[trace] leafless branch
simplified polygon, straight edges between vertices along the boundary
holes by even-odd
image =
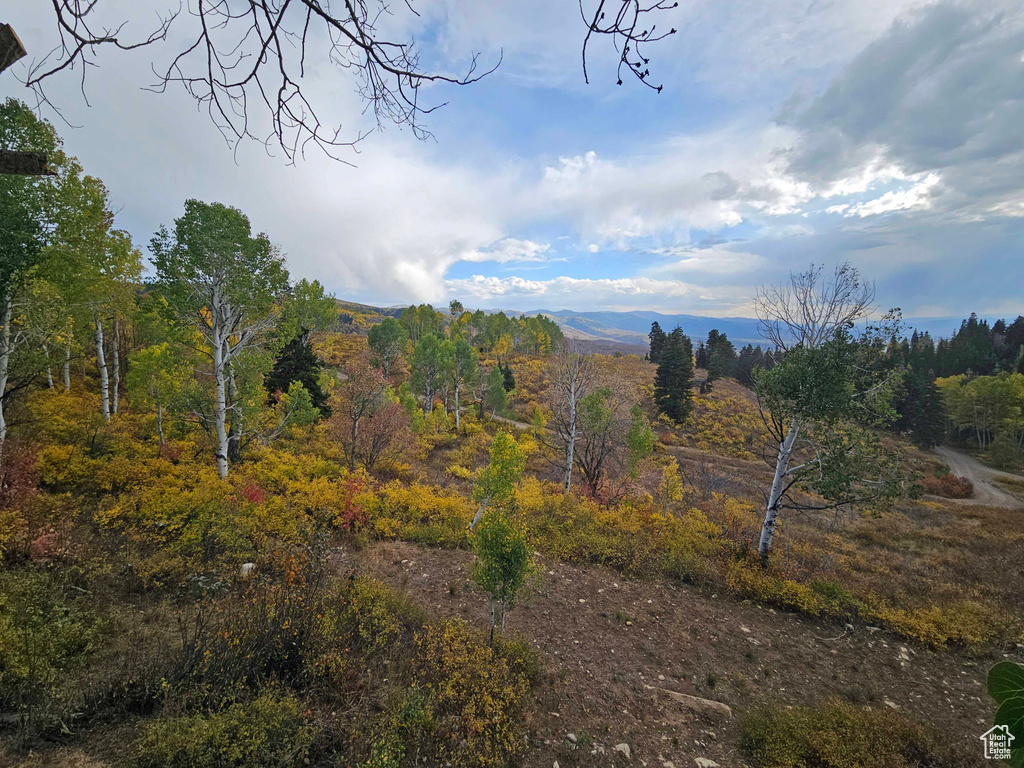
[[[823,277],[823,267],[812,264],[806,272],[791,274],[788,283],[758,288],[755,304],[761,335],[778,349],[785,351],[797,346],[813,349],[827,341],[838,331],[866,315],[872,308],[875,292],[873,284],[864,281],[857,270],[847,263],[840,263],[829,278]]]
[[[380,127],[389,122],[409,126],[418,138],[430,137],[421,119],[444,104],[423,104],[419,88],[432,83],[471,84],[495,70],[501,59],[486,71],[479,71],[475,54],[462,76],[424,72],[414,42],[390,42],[378,29],[380,18],[391,11],[383,0],[296,0],[192,0],[167,17],[159,17],[156,29],[141,40],[125,41],[123,33],[127,20],[114,28],[98,27],[94,21],[99,0],[51,0],[62,42],[49,54],[31,67],[25,83],[36,92],[38,101],[56,109],[44,90],[49,77],[79,67],[83,86],[87,68],[95,65],[95,51],[102,46],[131,50],[167,40],[172,23],[189,18],[194,22],[185,43],[166,68],[153,69],[158,81],[149,90],[164,92],[171,84],[180,84],[208,113],[232,147],[243,139],[255,139],[269,148],[277,144],[292,162],[311,144],[336,160],[339,148],[352,147],[367,134],[342,138],[341,127],[326,125],[308,92],[306,77],[307,56],[316,51],[335,68],[356,74],[358,92]],[[259,136],[253,109],[269,116],[270,131]]]
[[[325,122],[321,100],[312,95],[307,78],[307,63],[313,68],[324,63],[354,78],[366,111],[372,110],[378,128],[390,123],[408,126],[418,139],[431,137],[422,119],[445,103],[423,103],[420,87],[443,83],[466,86],[495,71],[502,58],[482,72],[476,53],[461,76],[423,70],[414,41],[390,41],[381,29],[381,20],[392,13],[387,0],[179,0],[178,10],[158,16],[150,32],[134,39],[127,34],[128,18],[109,27],[98,21],[102,0],[51,0],[61,42],[31,67],[24,81],[35,92],[38,106],[45,105],[61,114],[45,90],[50,78],[66,71],[77,71],[84,99],[86,71],[96,65],[96,51],[102,47],[129,51],[168,41],[171,28],[187,30],[168,67],[152,68],[157,81],[148,88],[161,93],[178,84],[209,114],[231,147],[237,147],[242,139],[255,139],[269,149],[277,145],[292,162],[312,144],[334,159],[341,148],[353,148],[368,131],[342,136],[341,127]],[[661,32],[652,19],[679,5],[665,0],[601,0],[592,14],[577,0],[587,30],[582,50],[584,75],[588,82],[587,55],[592,36],[609,36],[618,55],[618,84],[625,69],[656,92],[663,88],[652,84],[644,47],[676,32]],[[418,16],[410,0],[403,0],[409,11]],[[267,124],[258,115],[269,117],[269,131],[259,128]]]
[[[664,86],[650,83],[649,59],[641,49],[648,44],[662,40],[676,33],[676,28],[670,28],[667,32],[658,30],[653,20],[647,27],[647,20],[660,13],[677,8],[679,3],[660,0],[644,3],[639,0],[600,0],[593,13],[586,12],[582,0],[578,0],[581,17],[587,26],[587,32],[582,47],[582,63],[585,81],[590,83],[587,68],[587,55],[589,42],[594,35],[610,36],[615,49],[620,55],[617,67],[617,84],[622,85],[623,70],[628,71],[645,85],[660,93]]]

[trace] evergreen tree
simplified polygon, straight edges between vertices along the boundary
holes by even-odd
[[[706,369],[708,366],[708,354],[707,349],[703,341],[698,343],[698,347],[695,353],[695,367],[701,369]]]
[[[320,385],[320,379],[322,364],[311,345],[304,343],[306,332],[304,328],[295,338],[283,347],[274,364],[273,369],[264,378],[264,386],[272,396],[277,393],[288,392],[292,382],[299,382],[309,395],[313,406],[319,410],[322,417],[330,417],[331,411],[327,398]]]
[[[938,445],[945,439],[947,420],[943,397],[940,390],[936,386],[933,379],[927,383],[918,405],[911,432],[911,437],[916,444],[923,447],[932,447]]]
[[[960,328],[947,343],[939,345],[936,365],[938,375],[945,377],[970,372],[979,375],[991,375],[997,366],[998,360],[990,329],[987,321],[978,319],[976,313],[971,313],[970,317],[962,322]]]
[[[758,346],[749,344],[742,348],[737,359],[735,376],[739,382],[749,387],[754,385],[754,372],[756,368],[766,366],[765,356],[763,350]]]
[[[691,340],[683,334],[681,329],[678,327],[667,336],[659,357],[658,369],[656,370],[654,397],[660,412],[665,414],[678,423],[684,423],[692,408],[694,372]]]
[[[499,362],[499,368],[501,368],[503,379],[503,387],[506,392],[510,392],[514,390],[516,386],[515,378],[511,369],[510,365],[506,364],[503,367]]]
[[[656,364],[660,362],[661,353],[667,337],[657,321],[653,322],[649,336],[650,344],[649,361]]]
[[[737,359],[737,354],[734,346],[725,333],[721,333],[717,329],[713,329],[709,332],[706,346],[708,362],[707,366],[714,367],[717,373],[717,377],[728,376],[734,376]]]
[[[1003,340],[1002,367],[1006,370],[1013,371],[1021,354],[1024,350],[1024,316],[1018,316],[1013,322],[1007,326]]]

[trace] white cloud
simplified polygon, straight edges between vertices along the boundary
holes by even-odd
[[[471,296],[482,301],[490,301],[499,297],[516,296],[537,298],[547,296],[571,294],[585,294],[589,300],[599,296],[628,296],[633,297],[648,296],[679,297],[687,295],[691,289],[687,284],[676,280],[660,280],[642,277],[613,279],[607,278],[590,279],[563,276],[541,281],[527,280],[517,276],[499,278],[476,275],[467,279],[445,280],[448,290],[457,294]]]
[[[748,252],[737,250],[721,245],[717,245],[707,248],[677,247],[653,250],[658,254],[680,256],[679,260],[650,269],[648,273],[662,276],[683,274],[696,275],[742,276],[764,267],[766,260],[761,256]]]
[[[938,174],[931,173],[907,189],[889,191],[877,198],[853,205],[843,215],[864,217],[897,211],[916,209],[926,209],[931,207],[930,190],[938,184],[940,180]]]
[[[552,258],[547,254],[550,249],[550,244],[512,238],[505,238],[483,249],[475,249],[458,255],[458,260],[468,262],[494,262],[498,263],[521,262],[546,262]]]

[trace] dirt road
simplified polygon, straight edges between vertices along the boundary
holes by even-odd
[[[934,449],[948,464],[952,473],[970,480],[974,487],[974,495],[970,502],[992,506],[1015,508],[1024,506],[1018,499],[989,482],[992,477],[1004,477],[1024,480],[1021,476],[999,471],[985,466],[966,454],[945,446],[941,446]]]

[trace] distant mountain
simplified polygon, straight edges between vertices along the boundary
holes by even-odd
[[[758,322],[755,318],[733,317],[709,317],[684,314],[665,314],[652,311],[617,312],[611,311],[536,310],[527,312],[506,309],[502,310],[484,310],[489,313],[503,311],[510,316],[543,314],[558,323],[567,337],[583,340],[603,348],[610,344],[628,345],[632,349],[622,349],[623,353],[636,353],[639,347],[647,348],[651,324],[656,320],[667,334],[677,326],[696,343],[706,338],[710,330],[715,329],[727,335],[737,348],[748,344],[765,345],[758,331]],[[959,327],[964,318],[949,316],[945,317],[909,318],[904,319],[905,332],[908,336],[915,330],[929,333],[935,340],[951,337]],[[339,306],[350,312],[398,317],[402,310],[402,306],[378,307],[339,300]],[[992,323],[999,318],[993,316],[979,317]],[[1006,316],[1007,322],[1012,322],[1013,316]]]
[[[551,311],[542,309],[524,314],[543,314],[557,322],[567,336],[592,341],[608,341],[634,345],[647,345],[651,324],[657,321],[666,333],[678,326],[696,343],[706,338],[710,330],[715,329],[727,335],[737,348],[748,344],[765,345],[758,331],[758,322],[755,318],[732,317],[719,318],[681,314],[670,315],[651,311],[618,312],[610,311],[579,312],[568,310]],[[951,317],[909,318],[904,320],[905,332],[908,336],[915,330],[928,333],[935,339],[952,337],[964,318]],[[982,317],[992,324],[998,317]],[[1014,318],[1006,317],[1008,322]]]
[[[666,332],[670,332],[677,326],[681,327],[684,333],[695,341],[705,339],[711,329],[716,329],[725,334],[738,346],[763,343],[758,333],[756,319],[736,317],[715,318],[682,314],[669,315],[651,311],[619,312],[606,311],[588,312],[576,312],[568,310],[553,311],[543,309],[525,314],[542,314],[549,317],[561,326],[566,335],[578,338],[611,340],[629,344],[647,344],[651,326],[656,320]]]

